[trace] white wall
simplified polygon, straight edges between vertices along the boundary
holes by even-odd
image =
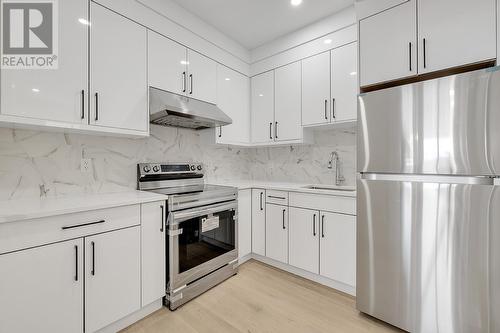
[[[251,76],[253,76],[296,61],[354,42],[357,40],[356,18],[354,6],[351,6],[318,22],[314,23],[295,32],[261,46],[251,51]],[[328,45],[323,42],[328,39],[332,40]]]

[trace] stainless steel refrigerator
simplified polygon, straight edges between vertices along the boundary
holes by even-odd
[[[405,330],[416,333],[465,333],[500,332],[500,185],[496,177],[500,176],[500,68],[494,68],[472,72],[364,94],[360,95],[358,112],[357,253],[357,309]]]

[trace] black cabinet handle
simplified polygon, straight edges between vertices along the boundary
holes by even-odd
[[[286,229],[285,222],[285,214],[286,210],[284,208],[282,213],[283,219],[283,227],[282,225],[283,229]]]
[[[78,246],[76,245],[74,246],[75,252],[75,281],[77,281],[79,280],[78,261]]]
[[[332,118],[335,119],[336,119],[336,115],[335,104],[336,99],[334,97],[332,100]]]
[[[76,225],[70,226],[66,226],[62,227],[62,230],[65,230],[78,228],[88,226],[99,224],[101,224],[106,222],[105,220],[101,220],[99,221],[87,223]]]
[[[222,126],[219,126],[219,138],[223,137],[222,136]]]
[[[261,192],[260,195],[260,210],[263,211],[263,192]]]
[[[190,79],[190,90],[189,94],[193,94],[193,74],[191,74],[189,75]]]
[[[181,91],[185,93],[187,88],[185,87],[187,86],[186,79],[186,73],[185,70],[182,74],[183,90]]]
[[[92,249],[92,264],[91,275],[95,276],[95,242],[92,241],[91,243]]]
[[[423,65],[425,69],[427,67],[427,63],[426,54],[427,53],[426,38],[424,38],[423,41]]]
[[[164,230],[164,206],[162,205],[160,206],[161,210],[161,225],[160,232],[162,232],[163,234]]]
[[[409,69],[411,73],[412,70],[412,44],[410,41],[409,46]]]
[[[275,122],[275,138],[278,139],[278,122]]]
[[[313,217],[313,236],[316,236],[316,214],[314,214]]]
[[[268,197],[271,198],[275,199],[286,200],[286,197],[281,197],[269,195]]]
[[[99,97],[98,93],[95,93],[95,121],[98,121],[99,117]]]
[[[327,103],[328,105],[328,101],[326,98],[325,100],[325,119],[328,120],[328,107]]]
[[[272,132],[272,123],[271,121],[269,128],[270,139],[273,139]]]
[[[81,90],[81,119],[83,120],[85,117],[85,90]]]
[[[325,217],[323,214],[322,218],[321,233],[322,238],[326,237],[325,236],[324,231],[324,223]]]

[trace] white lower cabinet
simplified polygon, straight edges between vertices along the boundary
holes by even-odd
[[[166,226],[166,209],[165,202],[154,202],[141,205],[141,234],[142,250],[141,254],[142,260],[142,305],[143,307],[165,296],[166,286],[166,248],[165,250],[166,242],[165,238],[167,233]]]
[[[240,259],[250,254],[252,250],[252,226],[251,213],[252,207],[252,194],[250,189],[246,190],[240,190],[238,193],[238,218],[237,222],[238,238],[238,250]]]
[[[277,261],[284,263],[288,263],[288,207],[279,205],[270,204],[266,204],[266,256]]]
[[[141,305],[141,269],[140,226],[110,232],[85,238],[85,322],[86,332],[94,332],[140,309]]]
[[[252,252],[259,255],[264,256],[266,255],[266,205],[265,203],[266,191],[262,189],[252,189],[252,210],[251,214],[252,222]]]
[[[319,223],[320,215],[319,211],[292,207],[290,207],[289,226],[289,261],[290,265],[294,266],[313,273],[318,274],[319,272]]]
[[[72,333],[83,332],[83,281],[84,277],[83,266],[83,239],[78,239],[1,255],[0,256],[0,332],[30,333],[35,332],[45,333],[60,332],[67,332]]]
[[[326,277],[346,284],[352,286],[356,286],[356,217],[349,215],[321,212],[321,227],[320,250],[320,274]]]

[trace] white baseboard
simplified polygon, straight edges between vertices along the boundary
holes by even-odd
[[[250,254],[248,254],[238,259],[238,265],[241,265],[254,257],[253,256],[250,252]]]
[[[163,304],[163,300],[159,299],[135,312],[128,316],[96,332],[97,333],[115,333],[126,328],[144,318],[154,312],[162,308]]]
[[[340,282],[303,270],[287,264],[282,263],[272,259],[256,254],[252,253],[248,259],[253,259],[275,267],[285,271],[326,286],[337,290],[355,297],[356,295],[356,290],[355,286],[348,285],[344,283]]]

